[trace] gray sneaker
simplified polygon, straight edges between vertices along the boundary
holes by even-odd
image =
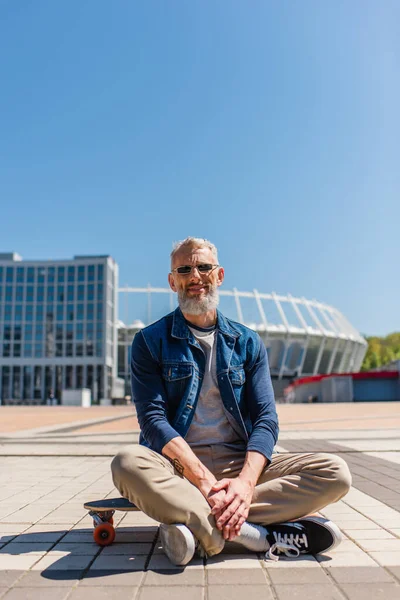
[[[173,524],[169,525],[165,524],[160,524],[160,539],[165,553],[171,562],[176,565],[182,566],[187,564],[193,557],[196,547],[196,541],[190,530],[183,524]]]

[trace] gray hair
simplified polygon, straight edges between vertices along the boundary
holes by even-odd
[[[189,247],[200,248],[207,248],[212,251],[216,263],[218,263],[218,254],[216,246],[213,243],[206,239],[193,237],[188,237],[181,241],[173,243],[173,248],[170,255],[171,261],[171,265],[176,254],[183,248]]]

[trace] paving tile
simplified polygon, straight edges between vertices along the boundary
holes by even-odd
[[[186,600],[202,600],[204,587],[199,586],[197,587],[193,586],[189,587],[183,586],[174,586],[158,587],[147,586],[142,588],[139,593],[139,600],[182,600],[183,598]]]
[[[391,539],[395,539],[394,535],[383,529],[374,529],[372,530],[345,530],[348,537],[353,539],[357,541],[366,540],[376,540]]]
[[[275,590],[278,600],[322,600],[343,600],[343,596],[333,584],[302,584],[297,586],[291,585],[279,585],[275,586]]]
[[[343,584],[342,588],[349,600],[365,600],[365,598],[372,598],[375,600],[385,599],[386,600],[400,600],[400,586],[389,583],[369,583],[368,585],[354,584]]]
[[[249,584],[244,587],[229,584],[222,585],[214,585],[208,588],[208,600],[243,600],[243,594],[245,589],[245,594],[246,600],[260,600],[261,597],[264,600],[273,600],[274,597],[271,588],[265,583],[262,585],[255,585]]]
[[[40,588],[40,593],[38,587],[34,587],[30,588],[26,587],[22,588],[14,588],[9,591],[7,595],[7,600],[38,600],[40,595],[40,600],[63,600],[67,597],[70,592],[70,590],[64,587],[54,587],[44,588]]]
[[[322,568],[314,569],[294,568],[288,569],[275,569],[267,570],[268,575],[274,585],[289,584],[295,585],[300,584],[329,584],[330,581],[326,573]]]
[[[39,532],[32,532],[28,531],[30,532],[25,532],[17,536],[13,541],[13,543],[22,543],[22,544],[34,542],[35,543],[47,543],[49,542],[54,543],[64,536],[66,532],[57,531]]]
[[[373,558],[382,566],[400,566],[400,552],[387,552],[381,551],[383,552],[369,552],[369,555]]]
[[[387,569],[391,574],[399,580],[400,580],[400,566],[388,566]]]
[[[363,540],[359,541],[359,545],[367,552],[384,552],[388,551],[400,553],[400,539],[392,538],[394,539],[370,540]]]
[[[90,589],[92,594],[93,593],[97,600],[133,600],[136,594],[136,588],[118,586],[108,587],[96,587],[94,586]],[[88,592],[88,588],[78,588],[73,590],[71,594],[68,598],[68,600],[87,600]]]
[[[146,557],[142,556],[132,557],[128,555],[108,556],[100,556],[95,559],[94,563],[91,565],[90,570],[101,570],[105,569],[110,570],[124,571],[143,570],[146,562]]]
[[[241,555],[234,554],[230,555],[219,554],[207,559],[206,568],[207,570],[216,569],[260,569],[261,565],[257,555],[251,555],[247,554]]]
[[[155,555],[151,557],[148,569],[155,570],[164,570],[168,571],[173,570],[180,570],[181,568],[171,563],[165,554]],[[188,570],[195,570],[197,569],[204,570],[203,559],[195,556],[185,568]]]
[[[27,587],[31,588],[36,587],[68,587],[70,588],[77,583],[83,571],[75,571],[71,570],[67,571],[47,571],[43,573],[36,571],[29,571],[25,573],[23,577],[14,584],[14,587]]]
[[[205,569],[192,569],[185,567],[187,568],[177,568],[174,570],[170,569],[160,570],[151,570],[146,573],[144,578],[143,585],[148,586],[171,586],[169,585],[177,586],[200,586],[205,585]],[[225,576],[225,582],[226,580],[226,574]]]
[[[340,583],[382,583],[391,583],[395,580],[381,567],[378,566],[374,567],[333,567],[329,569],[329,573],[336,582]]]
[[[112,586],[126,586],[131,587],[140,585],[144,577],[144,571],[126,571],[120,572],[113,570],[98,569],[96,570],[89,570],[79,584],[79,587]]]
[[[60,571],[64,570],[81,570],[87,568],[93,559],[93,556],[87,556],[67,554],[63,556],[59,553],[53,554],[50,552],[38,561],[39,562],[32,567],[32,570],[40,571],[47,570],[56,570]]]
[[[6,533],[0,534],[0,541],[2,544],[3,545],[7,543],[16,538],[16,536],[19,536],[19,533],[15,532],[8,532]]]
[[[209,569],[207,572],[207,581],[209,585],[225,585],[227,582],[231,585],[259,585],[267,583],[266,572],[262,569],[240,569],[230,570],[228,576],[226,570],[227,569]]]
[[[114,543],[111,545],[103,548],[102,552],[102,556],[109,556],[122,554],[143,555],[148,555],[150,552],[152,547],[152,543],[148,542],[149,543],[126,543],[122,544],[118,543]]]
[[[0,573],[0,586],[6,588],[10,587],[16,583],[19,578],[21,578],[24,573],[24,570],[9,570],[3,569],[3,564]]]
[[[367,554],[361,551],[354,553],[349,553],[345,552],[341,553],[333,554],[331,556],[325,555],[318,555],[317,558],[318,562],[325,568],[338,567],[342,567],[376,566],[376,562]]]
[[[0,560],[1,570],[15,570],[24,571],[31,568],[40,558],[41,560],[41,555],[22,555],[2,554]]]
[[[45,554],[53,546],[53,542],[42,543],[38,542],[18,543],[12,541],[0,550],[0,558],[4,553],[17,555],[24,554]]]
[[[61,552],[62,554],[69,553],[76,555],[81,555],[94,556],[99,552],[100,548],[96,543],[78,543],[70,542],[68,543],[60,542],[52,548],[52,553]]]

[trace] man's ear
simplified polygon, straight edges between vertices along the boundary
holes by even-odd
[[[218,274],[217,284],[219,287],[222,283],[224,279],[224,268],[220,266]]]
[[[168,276],[168,281],[171,289],[175,292],[177,291],[174,280],[172,273],[169,273]]]

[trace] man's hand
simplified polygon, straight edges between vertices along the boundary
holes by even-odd
[[[223,479],[214,484],[211,490],[209,497],[213,498],[212,513],[216,520],[217,528],[222,531],[224,539],[231,541],[240,533],[241,527],[247,518],[254,491],[254,486],[250,481],[241,479],[240,476],[232,479]],[[224,496],[219,495],[224,490]]]

